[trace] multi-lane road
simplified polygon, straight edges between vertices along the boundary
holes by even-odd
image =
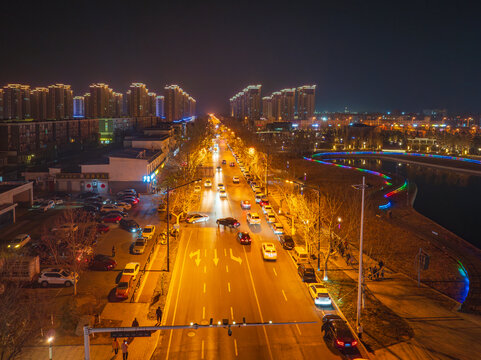
[[[337,359],[342,356],[326,342],[321,333],[322,310],[315,307],[305,284],[301,282],[295,265],[286,251],[280,245],[265,219],[261,214],[261,225],[249,226],[246,220],[247,211],[240,208],[241,200],[251,200],[253,211],[263,214],[260,206],[255,203],[253,193],[237,166],[231,168],[228,164],[236,160],[221,140],[219,154],[212,154],[214,169],[225,158],[227,165],[222,165],[222,172],[215,172],[212,189],[202,189],[199,212],[210,216],[206,223],[188,224],[183,227],[178,253],[163,319],[163,325],[179,325],[192,323],[208,324],[211,318],[216,322],[228,319],[229,323],[240,322],[245,318],[246,322],[317,322],[313,324],[304,324],[232,328],[232,337],[222,328],[209,328],[166,331],[159,344],[160,352],[156,359]],[[242,223],[239,229],[251,233],[252,242],[250,246],[240,245],[235,238],[237,230],[216,226],[216,219],[233,216]],[[278,259],[274,262],[264,262],[261,253],[261,242],[273,242],[277,246]],[[217,190],[217,183],[225,183],[228,199],[220,199]],[[241,178],[240,184],[233,184],[232,179],[236,175]]]

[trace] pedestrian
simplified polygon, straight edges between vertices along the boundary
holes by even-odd
[[[351,256],[349,252],[347,252],[346,257],[346,262],[349,266],[350,262]]]
[[[378,264],[379,265],[379,269],[381,269],[382,268],[384,264],[382,260],[380,260]]]
[[[378,272],[377,266],[374,266],[373,271],[373,278],[376,279],[377,279],[378,275],[379,275]]]
[[[127,360],[128,358],[128,343],[126,339],[125,339],[122,344],[121,347],[122,352],[123,360]]]
[[[119,346],[118,339],[116,338],[114,338],[112,342],[112,348],[115,354],[116,355],[117,355],[119,350]]]
[[[380,269],[380,278],[383,279],[384,279],[384,268]]]
[[[116,257],[115,256],[116,251],[115,246],[112,246],[112,257]]]
[[[156,310],[157,323],[161,323],[162,313],[162,311],[159,305],[158,308]]]
[[[135,317],[132,323],[132,327],[139,327],[139,324],[136,318]]]

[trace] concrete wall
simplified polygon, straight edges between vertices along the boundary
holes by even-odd
[[[110,157],[109,180],[113,182],[116,181],[131,181],[133,182],[142,181],[144,175],[148,175],[148,160],[142,159],[122,158]]]
[[[23,205],[27,207],[31,207],[33,203],[33,182],[22,183],[24,184],[19,183],[17,187],[4,192],[0,193],[0,204],[7,204],[18,203]],[[3,183],[6,184],[11,184],[9,183]]]

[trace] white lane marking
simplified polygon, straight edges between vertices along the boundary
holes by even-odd
[[[228,291],[231,292],[230,283],[229,281],[228,284]]]
[[[273,273],[274,271],[275,276],[277,276],[277,273],[274,267],[273,269]]]
[[[203,306],[202,317],[202,319],[205,319],[205,306]]]
[[[241,257],[237,257],[233,255],[232,248],[230,248],[230,258],[235,261],[239,263],[240,265],[242,262],[242,261]],[[245,252],[245,249],[244,250]]]
[[[236,358],[238,356],[238,352],[237,343],[236,339],[234,339],[234,346]]]
[[[296,325],[295,325],[300,335],[302,334],[300,329],[297,323]]]
[[[245,247],[243,247],[243,249],[247,265],[250,278],[254,293],[257,306],[261,320],[261,322],[265,322],[264,321],[261,310],[260,305],[255,287],[252,274],[246,252]],[[265,337],[270,359],[273,360],[272,350],[271,349],[270,344],[265,326],[262,326]]]
[[[231,313],[231,319],[234,320],[233,309],[234,308],[230,307]]]
[[[192,232],[191,232],[185,248],[184,257],[182,264],[180,276],[179,280],[177,293],[172,320],[172,326],[174,325],[176,312],[177,310],[180,291],[181,286],[180,285],[182,282],[183,273],[185,268],[185,263],[187,252],[188,247],[192,234]],[[171,343],[173,334],[173,330],[171,330],[169,338],[167,350],[166,355],[166,359],[170,358],[169,357]]]
[[[200,255],[200,249],[196,250],[195,252],[191,252],[189,256],[191,259],[195,256],[196,257],[195,260],[196,265],[199,266],[200,262],[201,262]]]
[[[204,283],[203,290],[204,293],[206,293],[206,283]]]
[[[286,302],[287,300],[287,298],[285,293],[283,289],[282,291],[283,295],[285,299]]]
[[[219,261],[219,259],[217,255],[217,249],[214,249],[214,256],[213,260],[216,267]]]
[[[204,359],[204,340],[202,340],[201,347],[202,348],[201,351],[201,359]]]
[[[204,252],[204,256],[207,257],[207,249],[203,249],[206,250]]]
[[[226,272],[229,272],[228,265],[226,265]]]
[[[204,268],[204,273],[206,273],[206,269],[207,270],[205,265]]]
[[[225,247],[224,250],[224,255],[227,256],[227,252]]]

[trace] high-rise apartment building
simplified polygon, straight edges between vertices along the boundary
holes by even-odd
[[[148,103],[147,114],[145,115],[152,116],[156,116],[156,97],[157,97],[156,93],[152,92],[149,92],[148,95]]]
[[[3,119],[4,117],[4,101],[3,96],[4,98],[4,93],[3,89],[0,89],[0,119]]]
[[[272,97],[272,113],[275,120],[278,121],[282,120],[282,110],[281,112],[282,106],[282,93],[278,91],[279,92],[273,92]]]
[[[9,84],[3,87],[3,119],[24,119],[31,118],[30,85],[13,84]]]
[[[130,93],[128,99],[129,115],[133,117],[139,117],[148,115],[149,103],[148,90],[145,84],[141,83],[132,83],[130,86]]]
[[[297,115],[299,120],[310,120],[314,117],[315,109],[315,93],[316,85],[306,85],[297,88]]]
[[[76,118],[82,118],[86,117],[85,114],[85,97],[83,96],[75,96],[73,100],[73,117]]]
[[[112,104],[113,90],[109,88],[107,84],[102,83],[90,84],[90,90],[89,113],[89,117],[94,118],[108,118],[112,117],[112,111],[113,107]]]
[[[155,114],[157,117],[164,118],[164,96],[157,96],[156,99],[156,112]]]
[[[164,107],[165,119],[169,122],[173,121],[177,121],[189,118],[195,116],[196,102],[190,95],[177,85],[169,85],[164,88]]]
[[[294,88],[290,89],[285,89],[281,90],[281,116],[283,121],[292,121],[294,120],[295,112],[295,100],[296,90],[297,89]]]
[[[73,119],[73,92],[70,85],[58,84],[48,86],[47,107],[47,119]]]
[[[274,117],[273,118],[272,105],[273,105],[272,102],[273,99],[272,94],[271,96],[263,97],[262,100],[262,114],[264,119],[268,120],[272,120]]]
[[[110,116],[115,118],[120,117],[124,115],[123,104],[124,103],[123,99],[123,95],[122,93],[112,92],[112,94],[110,100],[110,107],[109,112],[110,110]]]
[[[255,120],[259,120],[261,115],[261,85],[250,85],[230,99],[231,107],[231,112],[234,117],[240,119],[244,121],[248,121],[251,126]]]
[[[48,101],[49,89],[44,87],[37,87],[31,91],[31,107],[32,117],[36,120],[46,120],[48,115],[48,109],[47,111],[48,105],[47,107]]]
[[[91,96],[90,92],[83,94],[84,102],[84,117],[87,118],[92,118],[91,113]]]

